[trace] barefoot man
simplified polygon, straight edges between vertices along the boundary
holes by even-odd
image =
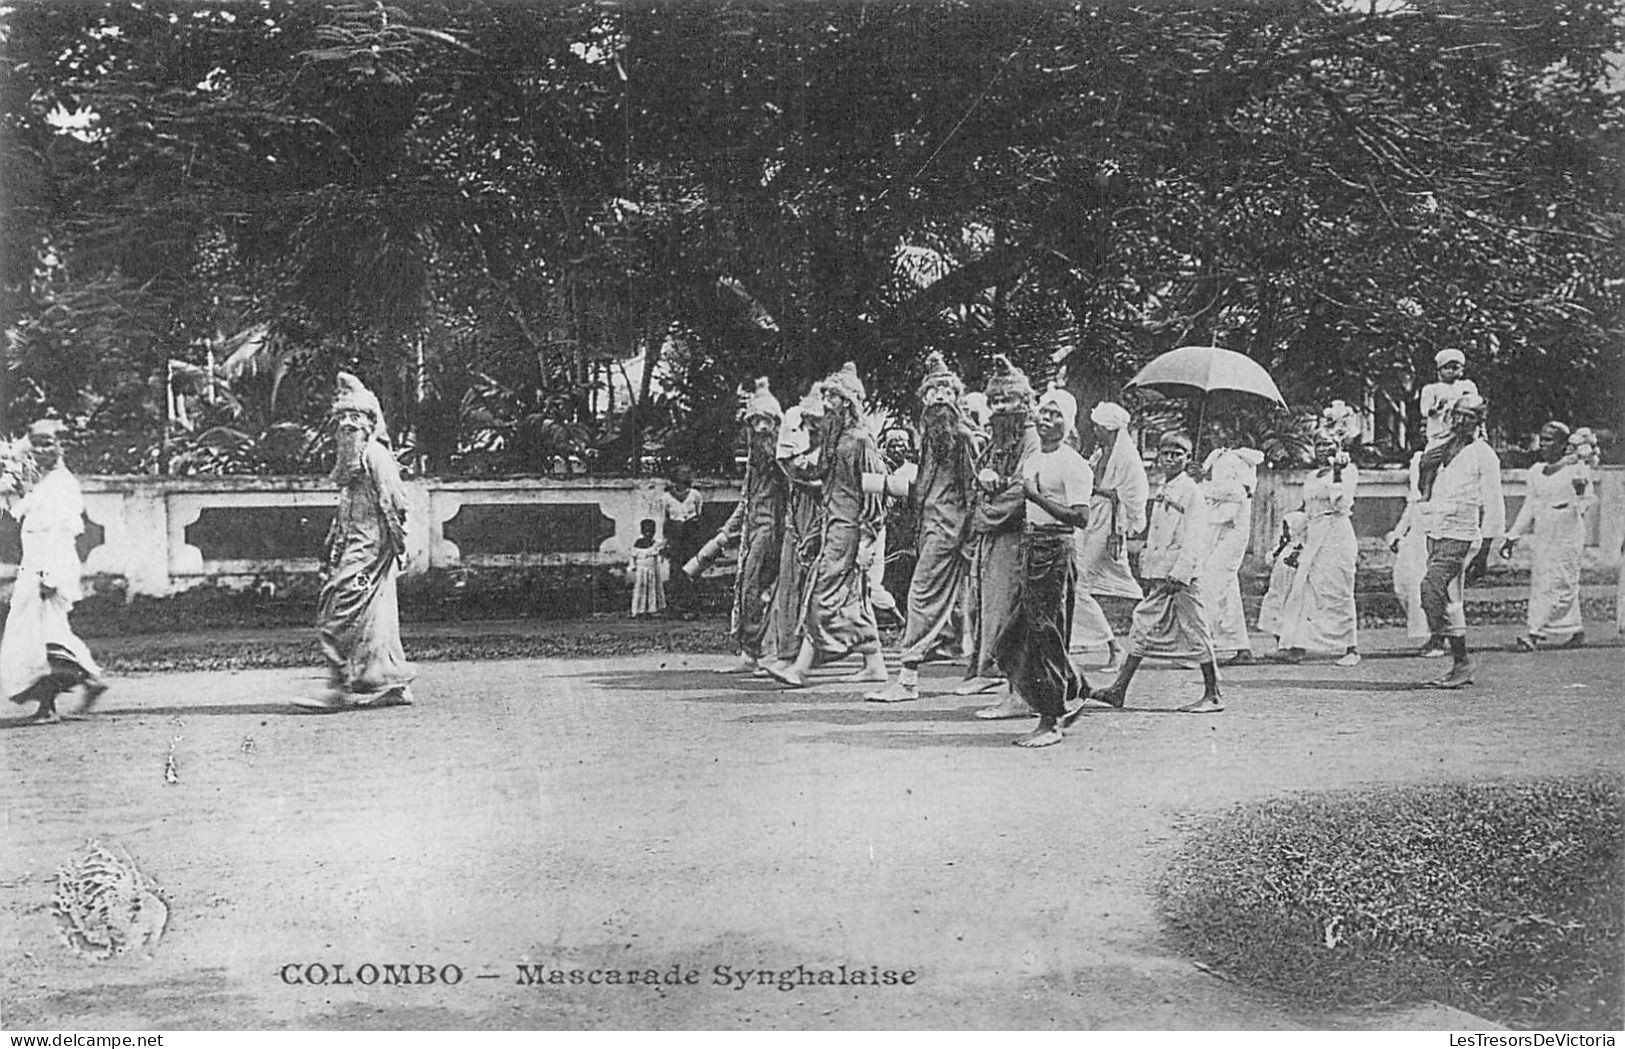
[[[406,492],[390,448],[378,399],[353,375],[340,372],[332,416],[336,429],[336,463],[331,477],[339,485],[339,502],[327,539],[324,580],[318,602],[318,636],[329,671],[329,688],[322,696],[295,699],[297,706],[324,712],[405,705],[412,701],[410,686],[416,669],[406,661],[401,641],[397,595],[397,576],[405,555]]]
[[[742,498],[718,537],[739,544],[730,627],[740,658],[723,672],[749,673],[759,669],[778,580],[784,520],[786,482],[775,457],[783,412],[765,377],[759,378],[745,401],[744,420],[747,427],[748,454]]]
[[[795,662],[791,666],[768,665],[771,676],[793,687],[803,687],[815,662],[829,662],[855,652],[862,657],[864,666],[847,680],[861,682],[884,682],[887,678],[873,610],[867,591],[867,562],[861,563],[860,549],[873,556],[874,538],[884,519],[882,496],[864,494],[861,476],[866,473],[884,473],[884,464],[873,437],[861,416],[866,391],[851,362],[823,381],[825,413],[822,445],[825,523],[821,549],[811,575],[803,620],[804,636]]]
[[[894,702],[918,699],[918,667],[938,648],[951,648],[957,643],[960,598],[967,569],[965,533],[975,480],[973,435],[960,410],[963,381],[949,369],[941,353],[933,352],[928,359],[927,372],[920,388],[922,447],[917,474],[908,492],[918,524],[915,567],[910,582],[899,678],[886,688],[866,695],[870,702]]]
[[[1092,470],[1077,451],[1063,442],[1076,423],[1076,402],[1066,390],[1050,390],[1038,401],[1037,428],[1042,447],[1023,467],[1023,494],[1027,503],[1021,549],[1023,559],[1019,605],[1016,615],[1006,624],[995,649],[1016,693],[1040,714],[1037,727],[1013,741],[1018,747],[1037,748],[1060,743],[1068,704],[1088,694],[1088,686],[1074,668],[1068,654],[1075,589],[1074,530],[1086,526],[1094,484]]]
[[[1187,474],[1193,443],[1183,433],[1169,432],[1160,437],[1158,460],[1165,477],[1162,488],[1151,503],[1150,523],[1139,566],[1148,592],[1134,610],[1127,656],[1114,683],[1094,693],[1093,699],[1121,708],[1127,688],[1146,655],[1199,662],[1205,688],[1200,699],[1179,709],[1184,712],[1205,713],[1222,711],[1216,666],[1200,579],[1204,565],[1208,536],[1207,501],[1196,481]],[[1081,705],[1063,723],[1070,724],[1081,712]]]
[[[775,651],[774,663],[782,670],[793,664],[801,648],[803,602],[811,570],[819,552],[822,536],[822,483],[818,476],[819,433],[824,412],[821,386],[815,382],[799,404],[788,409],[781,425],[775,454],[786,485],[785,529],[781,544],[779,574],[770,620],[769,635]]]
[[[1026,375],[1002,354],[995,357],[985,390],[991,411],[991,437],[977,473],[978,493],[971,520],[970,632],[973,639],[965,682],[953,691],[957,695],[973,695],[1006,686],[1006,677],[996,658],[995,645],[1007,621],[1014,615],[1020,598],[1021,546],[1025,499],[1022,477],[1026,461],[1039,450],[1040,442],[1032,419],[1034,391]],[[978,718],[995,719],[1032,716],[1033,709],[1012,689],[998,703],[975,713]]]
[[[1115,674],[1121,665],[1122,647],[1097,599],[1100,595],[1139,600],[1144,595],[1127,562],[1127,537],[1137,535],[1145,528],[1148,479],[1129,428],[1130,414],[1123,406],[1103,400],[1092,409],[1089,417],[1095,431],[1096,448],[1089,462],[1096,478],[1088,524],[1076,539],[1077,582],[1071,643],[1072,650],[1106,648],[1108,661],[1099,669]]]
[[[21,523],[22,556],[14,582],[9,612],[0,641],[0,689],[14,702],[39,704],[29,722],[54,723],[63,719],[56,709],[57,695],[83,684],[83,710],[88,710],[108,688],[85,643],[74,634],[67,617],[81,596],[81,566],[75,542],[83,530],[84,505],[80,487],[62,459],[61,435],[65,425],[55,420],[42,420],[29,427],[28,444],[39,478],[8,512]]]

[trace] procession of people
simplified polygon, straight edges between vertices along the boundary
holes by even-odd
[[[1321,415],[1298,507],[1286,513],[1256,629],[1275,638],[1273,653],[1254,653],[1240,588],[1262,456],[1220,417],[1188,433],[1173,427],[1157,434],[1153,470],[1142,459],[1129,409],[1105,398],[1081,411],[1071,392],[1056,383],[1042,391],[1004,355],[990,362],[983,391],[971,391],[940,353],[930,353],[917,391],[918,418],[876,434],[865,385],[851,362],[815,383],[786,411],[764,376],[741,392],[746,466],[739,505],[710,542],[697,530],[702,502],[687,468],[674,470],[655,520],[644,520],[628,564],[635,616],[663,612],[669,583],[674,614],[693,615],[698,579],[727,551],[734,554],[730,633],[738,658],[726,672],[755,675],[765,687],[806,688],[817,667],[856,657],[850,681],[874,704],[918,701],[922,665],[933,662],[964,664],[954,695],[997,695],[975,718],[1037,720],[1014,741],[1027,749],[1059,744],[1090,703],[1120,708],[1143,661],[1156,658],[1201,671],[1201,696],[1178,709],[1201,715],[1225,710],[1219,667],[1326,657],[1345,669],[1360,664],[1355,578],[1360,554],[1352,520],[1360,476],[1350,454],[1361,426],[1351,407],[1337,400]],[[1427,685],[1456,690],[1474,682],[1461,593],[1484,571],[1492,548],[1508,559],[1521,541],[1532,547],[1527,629],[1515,642],[1521,652],[1582,644],[1580,575],[1587,509],[1595,500],[1596,437],[1554,420],[1543,427],[1520,513],[1506,528],[1499,459],[1483,436],[1487,404],[1463,373],[1464,354],[1447,349],[1420,400],[1428,440],[1411,460],[1405,511],[1391,534],[1395,587],[1422,655],[1451,655],[1450,669]],[[339,502],[325,550],[316,636],[330,676],[325,693],[293,699],[298,708],[319,712],[410,705],[414,673],[401,642],[395,582],[406,561],[406,499],[378,400],[356,377],[341,372],[331,414]],[[0,648],[0,686],[15,703],[37,703],[31,723],[58,721],[57,695],[82,686],[87,712],[108,688],[97,663],[67,621],[81,590],[76,538],[83,529],[83,497],[62,459],[62,423],[45,419],[28,430],[29,469],[5,475],[5,509],[22,524],[22,559]],[[889,508],[910,523],[889,538],[912,558],[892,674],[878,624]],[[1104,597],[1134,601],[1127,637],[1118,637],[1099,601]],[[1079,657],[1101,651],[1106,678],[1090,684]]]
[[[842,681],[880,684],[863,695],[871,703],[919,700],[922,664],[964,663],[964,679],[953,695],[999,694],[974,717],[1037,721],[1014,741],[1027,748],[1057,744],[1091,702],[1119,708],[1145,659],[1199,669],[1203,691],[1180,711],[1215,714],[1226,709],[1219,667],[1325,658],[1344,669],[1361,664],[1355,580],[1360,556],[1352,519],[1361,477],[1350,453],[1362,430],[1352,407],[1336,400],[1320,416],[1298,507],[1286,514],[1257,628],[1275,639],[1273,652],[1255,654],[1243,603],[1240,572],[1252,539],[1253,499],[1263,458],[1223,419],[1208,419],[1201,448],[1177,428],[1157,435],[1155,467],[1149,474],[1133,435],[1130,410],[1106,399],[1081,412],[1069,391],[1054,385],[1042,392],[1004,356],[993,359],[983,392],[969,391],[941,354],[931,353],[918,389],[917,462],[880,454],[876,435],[864,432],[862,386],[851,364],[823,381],[798,418],[780,419],[780,477],[801,493],[801,507],[786,512],[774,605],[776,659],[742,660],[734,669],[800,689],[816,667],[856,653],[862,665]],[[1568,443],[1570,429],[1557,422],[1542,429],[1542,462],[1530,470],[1528,499],[1511,530],[1505,527],[1499,460],[1483,437],[1485,404],[1464,372],[1465,354],[1448,349],[1438,357],[1439,380],[1422,392],[1427,444],[1413,459],[1405,513],[1393,534],[1395,586],[1425,654],[1451,654],[1449,670],[1421,684],[1452,690],[1473,683],[1461,592],[1497,544],[1506,558],[1524,536],[1535,544],[1528,631],[1517,640],[1520,650],[1580,643],[1579,572],[1583,514],[1595,492],[1590,467]],[[889,503],[906,502],[918,523],[894,674],[884,663],[876,621],[874,547]],[[1135,601],[1128,636],[1118,638],[1098,599],[1107,596]],[[736,587],[735,622],[764,600],[759,583]],[[1103,651],[1106,677],[1091,686],[1079,657]],[[741,544],[740,574],[755,581],[757,559]],[[806,420],[826,409],[838,418],[812,436]],[[748,464],[745,507],[754,505]],[[1130,539],[1141,540],[1131,567]],[[715,543],[734,541],[726,527]]]

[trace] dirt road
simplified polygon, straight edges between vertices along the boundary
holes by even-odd
[[[1197,970],[1163,943],[1153,908],[1153,884],[1190,821],[1241,800],[1362,784],[1519,777],[1621,767],[1620,647],[1526,656],[1485,654],[1481,685],[1460,694],[1410,690],[1406,684],[1441,669],[1435,660],[1369,658],[1358,669],[1254,667],[1226,673],[1228,712],[1211,718],[1170,713],[1198,689],[1195,671],[1146,668],[1123,711],[1090,712],[1061,746],[1031,753],[1008,745],[1019,724],[971,720],[976,701],[947,695],[959,671],[927,667],[922,702],[877,708],[836,683],[793,694],[712,672],[720,656],[423,664],[415,707],[331,716],[295,714],[288,697],[317,686],[313,671],[154,675],[123,678],[93,722],[0,730],[7,775],[7,846],[0,858],[1,1021],[8,1029],[207,1028],[1313,1028],[1385,1019],[1305,1016]],[[57,937],[50,909],[56,870],[92,838],[126,849],[169,899],[170,928],[153,953],[99,961],[74,955]],[[553,970],[647,970],[681,985],[524,984]],[[845,965],[848,986],[736,986],[740,970],[833,971]],[[894,971],[897,984],[852,986],[854,972]],[[1389,630],[1362,639],[1369,652],[1402,645]],[[408,966],[413,983],[384,985],[382,966]]]

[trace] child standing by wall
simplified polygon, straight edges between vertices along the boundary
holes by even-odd
[[[663,578],[670,574],[665,569],[665,545],[656,539],[656,523],[652,518],[641,521],[641,535],[633,544],[628,570],[633,585],[631,612],[633,617],[658,614],[667,609]]]

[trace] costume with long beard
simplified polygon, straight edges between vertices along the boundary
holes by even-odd
[[[818,453],[823,408],[821,390],[816,384],[800,405],[787,410],[776,453],[779,469],[784,473],[787,487],[787,505],[779,565],[779,574],[769,632],[779,659],[794,660],[802,640],[802,617],[807,582],[821,546],[823,521],[823,485],[819,478]]]
[[[773,420],[774,428],[764,433],[751,432],[743,497],[723,531],[730,540],[737,536],[739,547],[731,619],[731,633],[741,653],[753,660],[762,656],[779,575],[786,489],[786,480],[776,464],[775,453],[778,424],[784,415],[765,378],[759,379],[746,407],[747,420],[763,417]]]
[[[971,518],[972,552],[970,578],[974,596],[970,603],[971,621],[967,625],[974,640],[966,673],[966,678],[1003,678],[994,649],[1006,622],[1014,615],[1019,603],[1022,559],[1020,546],[1025,507],[1022,471],[1028,458],[1039,450],[1040,444],[1031,410],[1033,391],[1025,375],[1001,354],[987,383],[987,397],[994,410],[990,426],[992,436],[978,464],[978,470],[991,469],[1000,479],[992,492],[979,487]],[[1011,394],[1020,399],[1018,404],[1004,403]]]
[[[802,629],[817,656],[826,662],[853,652],[869,656],[879,651],[878,630],[868,595],[866,572],[858,566],[860,547],[872,544],[885,516],[881,495],[865,495],[861,481],[864,473],[883,473],[886,466],[872,435],[858,414],[865,393],[851,363],[824,381],[832,396],[823,431],[823,506],[825,518],[821,548],[809,582]]]
[[[928,403],[921,415],[922,441],[919,467],[910,495],[917,527],[916,562],[909,586],[901,660],[905,667],[918,665],[939,648],[951,647],[960,633],[961,597],[969,566],[965,557],[976,470],[973,434],[965,423],[958,404],[964,384],[948,368],[940,354],[933,353],[921,391],[921,397],[947,395],[950,399],[942,403]]]
[[[400,635],[396,577],[404,557],[407,496],[393,455],[385,444],[382,417],[376,397],[353,376],[341,372],[334,412],[355,408],[370,416],[369,429],[339,427],[337,455],[332,477],[339,487],[339,504],[325,543],[327,576],[320,591],[317,618],[320,643],[329,669],[329,692],[324,707],[380,705],[409,701],[408,688],[416,669],[406,661]]]

